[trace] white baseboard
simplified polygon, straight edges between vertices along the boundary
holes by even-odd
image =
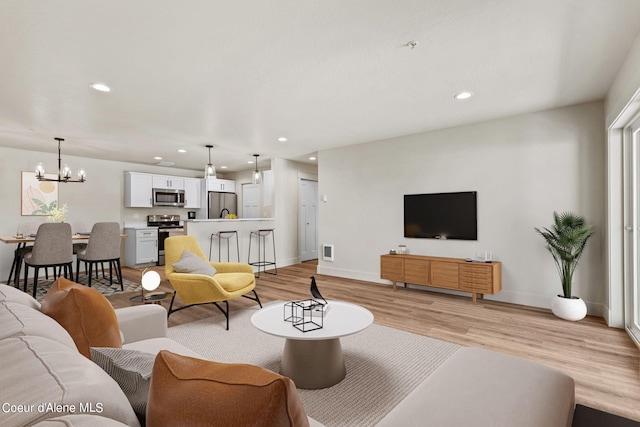
[[[351,279],[368,281],[372,282],[388,284],[390,282],[380,279],[379,274],[376,274],[359,271],[334,268],[321,265],[318,265],[317,269],[317,273],[332,276],[346,278]]]
[[[525,293],[502,289],[498,294],[492,295],[485,295],[484,298],[488,300],[497,301],[514,304],[550,309],[550,304],[553,296],[548,296]],[[380,279],[379,273],[371,273],[352,270],[341,269],[318,265],[317,273],[332,276],[384,284],[391,285],[390,281]],[[585,301],[587,308],[588,315],[603,317],[605,312],[604,304]],[[407,285],[415,289],[423,288],[432,291],[464,296],[470,296],[470,293],[416,285]]]

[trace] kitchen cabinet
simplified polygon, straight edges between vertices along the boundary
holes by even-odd
[[[185,208],[197,209],[201,208],[201,180],[197,178],[184,178],[185,202]]]
[[[127,267],[136,268],[140,268],[158,263],[158,228],[125,228],[125,234],[127,235],[125,247],[125,259]]]
[[[144,173],[132,172],[125,172],[125,207],[152,207],[152,199],[153,175]]]
[[[235,181],[215,178],[209,178],[205,180],[206,192],[210,192],[212,191],[219,192],[223,192],[236,193],[236,186]]]
[[[501,290],[501,262],[479,263],[468,262],[464,259],[449,258],[415,255],[397,255],[382,255],[380,261],[380,278],[393,281],[393,289],[396,290],[396,282],[400,282],[460,291],[472,293],[472,302],[476,304],[476,295],[495,294]]]
[[[182,177],[171,176],[161,175],[153,175],[153,188],[168,189],[185,190],[185,185],[184,178]]]

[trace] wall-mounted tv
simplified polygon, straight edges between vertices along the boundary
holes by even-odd
[[[404,195],[404,236],[411,238],[457,239],[464,240],[477,240],[477,191],[463,192]]]

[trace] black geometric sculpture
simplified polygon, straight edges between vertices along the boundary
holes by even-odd
[[[327,301],[323,298],[318,289],[316,283],[315,277],[311,275],[311,280],[310,291],[313,298],[322,300],[326,305]]]

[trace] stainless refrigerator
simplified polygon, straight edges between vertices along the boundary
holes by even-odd
[[[213,192],[208,192],[208,219],[224,218],[225,214],[237,214],[237,196],[235,193]]]

